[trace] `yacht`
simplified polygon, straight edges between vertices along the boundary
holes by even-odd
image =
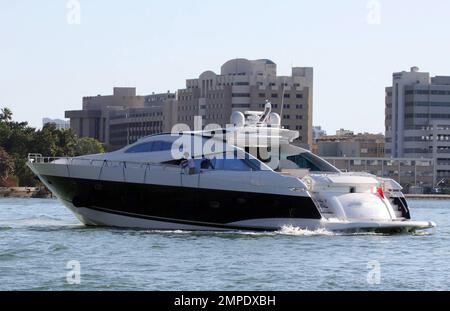
[[[105,226],[162,230],[226,231],[231,230],[256,231],[276,231],[288,225],[309,230],[322,230],[348,232],[375,232],[386,233],[409,232],[436,227],[431,221],[413,221],[401,187],[396,181],[364,173],[352,173],[342,172],[328,162],[295,144],[300,133],[282,128],[279,115],[271,111],[271,104],[267,103],[264,111],[234,112],[231,117],[231,125],[225,128],[215,128],[196,131],[177,131],[145,137],[130,145],[110,153],[68,158],[48,158],[36,153],[28,156],[28,166],[64,205],[73,212],[82,223],[88,226]]]

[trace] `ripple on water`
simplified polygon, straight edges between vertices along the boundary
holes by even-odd
[[[14,250],[9,250],[0,252],[0,261],[5,261],[16,260],[24,258],[28,258],[28,257],[33,255],[34,254],[34,250],[28,249],[12,249]]]
[[[5,261],[14,260],[18,258],[18,256],[13,252],[1,252],[0,255],[0,261]]]
[[[55,252],[55,253],[57,252],[64,251],[69,249],[70,248],[65,245],[61,244],[54,244],[49,247],[49,251],[51,252]]]

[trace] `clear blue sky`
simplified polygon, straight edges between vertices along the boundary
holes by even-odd
[[[392,72],[406,70],[415,65],[435,75],[450,75],[450,0],[421,1],[415,0],[377,0],[381,5],[380,24],[368,24],[368,0],[317,1],[279,0],[176,1],[138,0],[123,1],[103,0],[81,0],[81,22],[78,26],[67,23],[67,0],[0,0],[0,107],[8,106],[13,110],[16,119],[29,121],[33,126],[41,126],[42,117],[63,117],[65,110],[80,109],[82,96],[112,93],[112,86],[136,86],[140,94],[184,88],[186,78],[195,78],[207,68],[219,72],[221,64],[229,59],[240,57],[252,59],[269,58],[277,63],[279,74],[289,74],[291,65],[315,67],[314,124],[321,125],[330,132],[342,127],[359,131],[382,132],[384,127],[384,87],[391,83]]]

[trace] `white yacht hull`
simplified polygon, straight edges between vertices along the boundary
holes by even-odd
[[[224,225],[211,223],[207,224],[183,223],[183,220],[169,219],[146,219],[141,217],[137,217],[131,214],[127,215],[119,215],[112,212],[95,210],[90,208],[78,208],[68,202],[63,202],[76,216],[85,226],[100,226],[137,229],[154,230],[173,230],[196,231],[232,231],[236,230],[249,231],[276,231],[288,226],[310,231],[323,230],[334,232],[365,232],[392,233],[413,232],[433,228],[436,226],[433,222],[419,221],[351,221],[304,219],[253,219],[229,223]]]

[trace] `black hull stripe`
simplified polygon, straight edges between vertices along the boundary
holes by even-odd
[[[194,222],[176,219],[170,219],[164,218],[145,215],[136,214],[124,212],[120,212],[108,209],[97,207],[92,206],[85,209],[90,209],[96,211],[110,214],[115,215],[148,220],[177,224],[188,225],[203,227],[214,229],[240,230],[259,231],[275,231],[281,229],[277,227],[263,227],[241,226],[226,225],[220,224],[210,223]]]

